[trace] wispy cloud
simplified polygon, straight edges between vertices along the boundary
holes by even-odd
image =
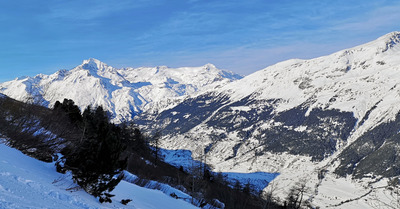
[[[112,65],[114,61],[121,66],[162,65],[178,66],[189,65],[202,65],[206,63],[213,63],[220,67],[245,74],[261,69],[271,64],[291,58],[310,58],[323,55],[372,40],[391,31],[400,30],[397,23],[400,18],[400,2],[393,0],[368,1],[362,0],[320,0],[316,1],[304,0],[295,1],[289,0],[274,1],[256,0],[236,0],[228,1],[194,0],[165,1],[161,0],[122,0],[118,1],[98,0],[79,1],[75,0],[36,1],[30,0],[0,1],[0,38],[2,42],[1,63],[9,69],[23,69],[30,68],[43,69],[42,65],[53,66],[57,63],[79,63],[80,59],[95,57],[103,60]],[[30,66],[23,63],[36,63]]]
[[[210,51],[197,52],[192,54],[182,51],[173,55],[168,58],[168,66],[176,67],[183,66],[200,66],[209,63],[214,63],[217,67],[229,70],[233,70],[237,73],[244,75],[247,75],[279,62],[291,59],[309,59],[328,54],[341,50],[340,46],[328,44],[298,43],[293,43],[295,44],[276,46],[268,48],[239,47],[228,49],[220,49],[216,48]],[[150,65],[159,65],[167,62],[160,59]]]
[[[398,18],[397,7],[393,7],[388,1],[374,2],[365,2],[358,0],[351,4],[347,1],[340,0],[335,2],[327,1],[284,1],[280,2],[258,1],[254,4],[242,1],[195,2],[172,13],[159,25],[153,27],[134,39],[135,43],[130,50],[132,59],[138,60],[135,52],[146,50],[142,55],[147,60],[146,64],[179,66],[188,65],[200,65],[210,62],[222,67],[246,74],[265,67],[276,62],[292,58],[311,58],[324,55],[374,39],[387,32],[364,35],[365,31],[389,30],[390,26],[395,26],[392,21]]]
[[[398,28],[397,22],[399,21],[400,17],[400,3],[393,5],[389,6],[379,7],[365,15],[361,16],[352,17],[344,20],[345,21],[340,22],[329,29],[337,31],[344,31],[351,32],[362,33],[366,31],[370,32],[387,28],[392,29]]]
[[[138,9],[144,7],[148,7],[156,5],[160,2],[159,1],[139,0],[134,1],[122,0],[117,1],[95,0],[87,0],[85,1],[72,0],[68,1],[58,1],[57,3],[53,3],[49,6],[51,11],[50,16],[54,18],[62,18],[76,20],[86,20],[84,21],[93,20],[110,15],[111,14],[122,12],[133,9]]]

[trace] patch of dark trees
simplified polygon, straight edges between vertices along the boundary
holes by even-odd
[[[177,168],[163,161],[148,143],[158,137],[145,136],[134,124],[128,123],[116,125],[110,122],[108,113],[101,107],[87,107],[82,113],[73,101],[66,99],[62,102],[56,102],[53,108],[49,109],[39,105],[20,102],[4,96],[0,100],[0,137],[4,139],[7,145],[18,149],[26,154],[46,162],[56,162],[56,169],[60,172],[71,172],[74,180],[82,189],[99,198],[99,202],[110,202],[113,195],[109,194],[123,178],[122,170],[126,170],[136,175],[141,179],[152,180],[168,184],[186,192],[200,201],[197,206],[214,205],[218,202],[222,202],[226,208],[283,208],[270,199],[261,198],[261,195],[254,194],[250,184],[244,185],[236,184],[232,187],[223,174],[210,172],[208,167],[199,168],[196,173],[185,171],[181,168]],[[122,204],[129,204],[130,200],[126,199]],[[291,208],[288,204],[285,208]]]
[[[307,102],[288,110],[281,112],[274,111],[276,105],[283,101],[279,100],[258,100],[256,94],[251,95],[233,103],[229,103],[229,98],[223,95],[214,95],[210,93],[194,98],[186,100],[172,108],[156,114],[156,120],[146,115],[139,115],[136,119],[137,123],[142,124],[147,127],[154,127],[160,124],[164,126],[163,133],[172,136],[176,134],[183,134],[192,129],[203,122],[207,118],[207,126],[220,130],[224,130],[226,133],[237,132],[239,137],[244,141],[251,138],[259,140],[263,149],[262,152],[280,153],[285,152],[295,155],[303,155],[312,157],[312,161],[321,161],[336,152],[337,144],[346,141],[355,127],[357,120],[351,112],[346,112],[335,109],[330,109],[314,108],[307,114],[307,112],[310,108]],[[215,141],[225,140],[227,136],[218,132],[207,135]],[[282,125],[272,126],[267,129],[261,129],[258,124],[268,123],[272,121],[278,122]],[[244,111],[234,110],[243,106],[250,106],[257,107]],[[307,131],[296,131],[300,127],[307,127]],[[234,149],[239,148],[239,144]]]
[[[341,176],[351,175],[357,178],[362,178],[366,177],[375,178],[379,176],[386,177],[395,177],[400,175],[400,163],[399,159],[400,153],[399,146],[400,148],[400,112],[396,116],[395,120],[390,121],[381,124],[373,128],[365,133],[345,149],[340,154],[336,160],[340,162],[340,165],[336,168],[335,173]]]

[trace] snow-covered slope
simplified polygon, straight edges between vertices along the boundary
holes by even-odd
[[[145,110],[150,111],[158,111],[175,103],[184,97],[189,95],[193,95],[199,92],[217,88],[236,79],[240,79],[242,77],[230,72],[217,69],[214,65],[210,64],[198,67],[169,68],[164,66],[151,68],[131,68],[117,69],[95,59],[90,59],[85,61],[80,65],[71,70],[61,70],[51,75],[46,75],[40,74],[34,77],[24,77],[0,84],[0,92],[20,101],[29,101],[40,102],[51,107],[57,100],[61,101],[65,98],[74,100],[79,107],[83,109],[89,105],[97,106],[101,105],[107,110],[111,112],[115,123],[129,120],[135,115]]]
[[[40,75],[33,78],[25,78],[0,84],[0,92],[23,101],[31,95],[40,95],[51,104],[66,97],[75,100],[79,106],[100,105],[113,112],[116,121],[129,119],[137,112],[136,122],[149,129],[163,132],[161,146],[166,149],[177,150],[190,150],[195,160],[207,159],[215,171],[240,173],[263,172],[280,174],[265,191],[272,190],[277,197],[284,198],[292,186],[298,182],[307,184],[306,198],[315,206],[346,208],[365,208],[392,203],[394,197],[387,193],[391,182],[400,176],[400,139],[400,113],[400,32],[393,32],[369,43],[322,57],[308,60],[290,60],[276,64],[232,83],[237,77],[208,65],[198,68],[169,69],[165,68],[114,69],[92,58],[71,71],[60,71],[50,76]]]
[[[230,101],[236,101],[257,93],[256,100],[280,99],[273,111],[282,112],[307,103],[308,108],[306,114],[307,116],[314,108],[321,108],[325,110],[339,110],[345,112],[352,112],[359,121],[368,114],[368,120],[363,122],[357,130],[357,134],[352,136],[357,137],[365,131],[384,122],[394,118],[399,111],[400,106],[394,104],[399,101],[400,81],[400,32],[393,32],[369,43],[335,53],[331,55],[309,60],[290,60],[282,62],[255,73],[231,85],[227,85],[219,92],[230,96]]]
[[[8,147],[0,143],[0,208],[5,209],[24,209],[43,208],[74,209],[83,208],[87,209],[104,208],[134,208],[151,209],[168,208],[172,209],[181,208],[198,208],[182,200],[175,199],[165,194],[160,191],[143,188],[122,180],[112,193],[116,195],[112,199],[114,203],[105,203],[101,204],[97,199],[83,191],[75,188],[76,186],[69,175],[60,174],[55,171],[54,164],[45,163],[29,157],[14,149]],[[119,203],[123,199],[130,199],[133,201],[125,205]]]
[[[400,154],[400,142],[398,132],[400,128],[400,64],[400,32],[393,32],[369,43],[322,57],[309,60],[289,60],[266,68],[214,91],[210,91],[185,100],[181,103],[156,115],[139,115],[136,121],[153,130],[158,129],[163,131],[164,135],[162,143],[163,148],[192,150],[195,158],[204,155],[216,171],[249,173],[261,171],[281,174],[274,180],[276,192],[281,198],[285,197],[292,185],[298,182],[306,182],[311,187],[308,196],[318,206],[347,207],[340,202],[347,202],[348,207],[366,193],[370,195],[387,184],[387,178],[399,177],[400,163],[396,160]],[[334,184],[341,195],[335,199],[330,199],[328,189]],[[341,187],[347,183],[354,189],[350,194]],[[362,180],[358,183],[344,176],[348,175]],[[150,121],[146,118],[157,118]],[[342,177],[339,181],[334,177]]]

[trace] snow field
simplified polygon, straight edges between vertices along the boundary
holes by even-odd
[[[145,188],[123,181],[110,193],[117,195],[112,198],[113,203],[99,203],[97,199],[80,189],[73,182],[70,175],[57,173],[53,163],[45,163],[29,157],[14,149],[8,147],[0,143],[0,209],[40,209],[44,208],[71,209],[123,208],[148,209],[157,209],[161,208],[168,209],[174,209],[181,208],[183,209],[198,208],[182,200],[175,199],[160,191]],[[132,201],[126,205],[119,203],[123,199],[132,199]]]

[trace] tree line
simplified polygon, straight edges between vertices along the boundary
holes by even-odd
[[[195,166],[190,171],[175,167],[162,161],[162,156],[159,156],[158,147],[152,148],[149,142],[159,139],[160,135],[146,136],[132,123],[114,124],[110,122],[109,113],[101,107],[86,107],[82,112],[73,100],[65,99],[61,102],[57,101],[51,110],[40,105],[28,104],[5,97],[0,99],[0,137],[5,138],[8,145],[16,148],[29,155],[41,160],[48,162],[56,161],[56,170],[63,173],[68,171],[72,173],[73,180],[84,190],[98,198],[102,202],[110,202],[113,195],[109,194],[123,178],[122,171],[126,170],[136,175],[141,179],[147,179],[169,184],[186,192],[199,200],[197,206],[212,205],[218,202],[224,203],[225,208],[283,208],[270,199],[261,198],[261,194],[255,194],[250,184],[242,185],[238,183],[232,186],[223,174],[211,172],[210,168],[204,165]],[[295,197],[294,204],[287,204],[285,208],[299,208],[301,199]],[[130,202],[126,199],[124,203]]]

